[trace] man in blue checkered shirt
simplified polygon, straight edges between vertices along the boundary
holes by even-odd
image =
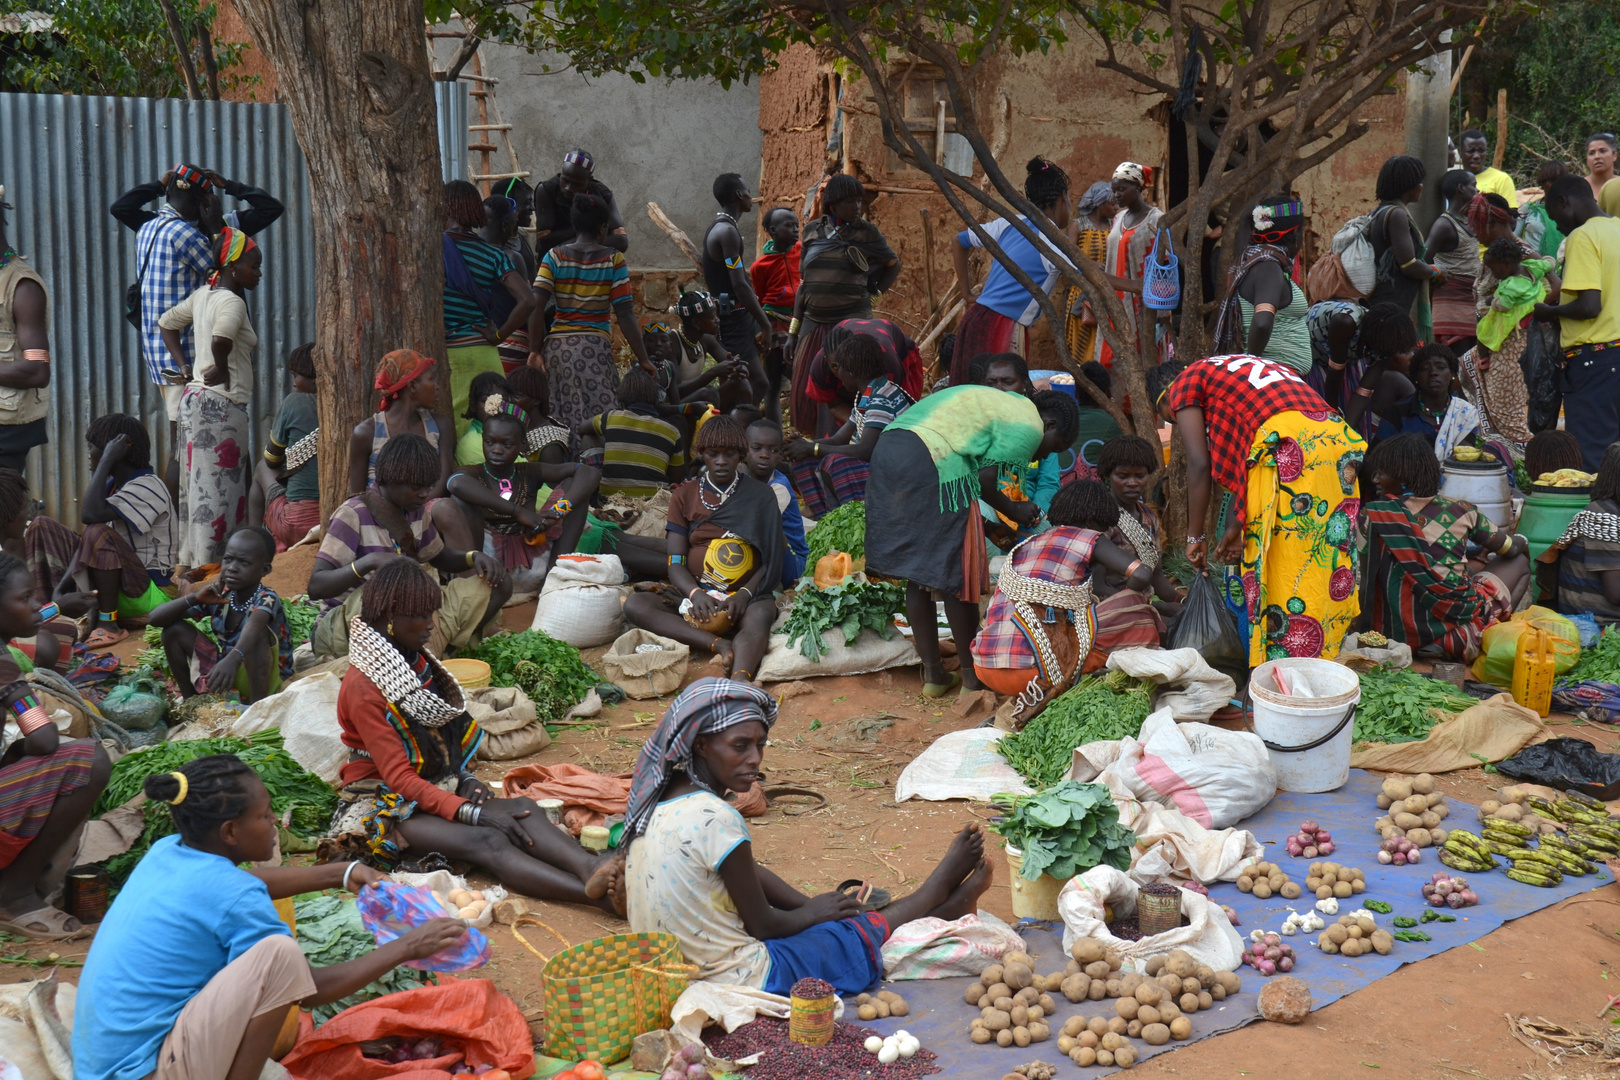
[[[176,372],[157,321],[162,315],[204,284],[215,265],[210,240],[197,222],[213,194],[214,183],[198,166],[177,164],[165,183],[166,204],[136,234],[136,258],[141,290],[141,330],[142,352],[149,378],[161,387],[173,435],[182,393],[194,358],[194,343],[189,328],[182,337],[188,371]]]

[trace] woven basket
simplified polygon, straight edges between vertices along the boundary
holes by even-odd
[[[697,977],[698,967],[685,963],[675,936],[661,933],[633,933],[606,937],[568,947],[548,958],[523,937],[520,927],[527,924],[537,925],[565,941],[556,931],[528,914],[514,922],[513,935],[546,964],[543,973],[547,1031],[546,1054],[573,1061],[591,1057],[609,1066],[631,1055],[633,1039],[644,1032],[669,1027],[671,1009],[690,981]]]

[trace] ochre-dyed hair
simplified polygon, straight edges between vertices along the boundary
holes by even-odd
[[[1567,468],[1582,469],[1584,458],[1577,438],[1566,430],[1551,429],[1534,435],[1526,447],[1524,462],[1528,473],[1532,480],[1547,472],[1552,472]]]
[[[475,232],[483,227],[487,221],[482,196],[477,186],[469,181],[458,179],[447,182],[444,187],[445,214],[450,224],[464,231]]]
[[[171,818],[183,841],[190,847],[202,847],[216,839],[219,828],[225,823],[239,818],[246,812],[256,773],[235,754],[203,756],[185,764],[178,770],[186,777],[187,789],[184,799],[179,804],[168,807]],[[180,794],[180,781],[170,772],[158,772],[147,776],[142,785],[147,799],[167,804]]]
[[[395,617],[430,617],[442,607],[442,590],[428,572],[414,560],[404,555],[389,560],[371,575],[362,589],[361,619],[385,635],[388,623]]]
[[[412,487],[431,487],[437,483],[440,473],[440,455],[426,439],[412,433],[403,433],[389,438],[378,456],[376,467],[376,482],[379,486],[400,484]]]
[[[29,499],[29,487],[25,477],[14,469],[0,467],[0,523],[10,523],[25,515],[30,508]]]
[[[1620,498],[1620,442],[1610,444],[1600,462],[1591,492],[1591,499],[1595,501],[1602,499],[1615,500]]]
[[[302,376],[313,380],[317,377],[313,357],[314,342],[306,342],[296,347],[288,354],[287,363],[287,368],[292,374]]]
[[[1108,485],[1099,482],[1081,480],[1062,486],[1053,497],[1048,512],[1048,520],[1055,526],[1081,527],[1104,532],[1116,525],[1120,512],[1120,507]]]
[[[746,454],[748,444],[745,430],[739,422],[727,414],[721,414],[713,417],[704,423],[693,444],[694,451],[699,452],[706,450],[731,449]]]
[[[1162,451],[1147,440],[1134,434],[1122,434],[1106,441],[1099,450],[1096,468],[1099,476],[1105,481],[1119,467],[1138,467],[1147,469],[1150,473],[1162,464]]]

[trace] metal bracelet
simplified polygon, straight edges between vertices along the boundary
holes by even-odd
[[[341,888],[346,891],[349,889],[350,878],[355,867],[359,865],[359,861],[355,860],[350,863],[346,869],[341,882]]]

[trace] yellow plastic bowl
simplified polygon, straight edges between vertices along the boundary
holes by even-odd
[[[457,658],[443,661],[443,665],[457,680],[464,689],[476,689],[488,687],[491,681],[491,668],[488,663],[474,658]]]

